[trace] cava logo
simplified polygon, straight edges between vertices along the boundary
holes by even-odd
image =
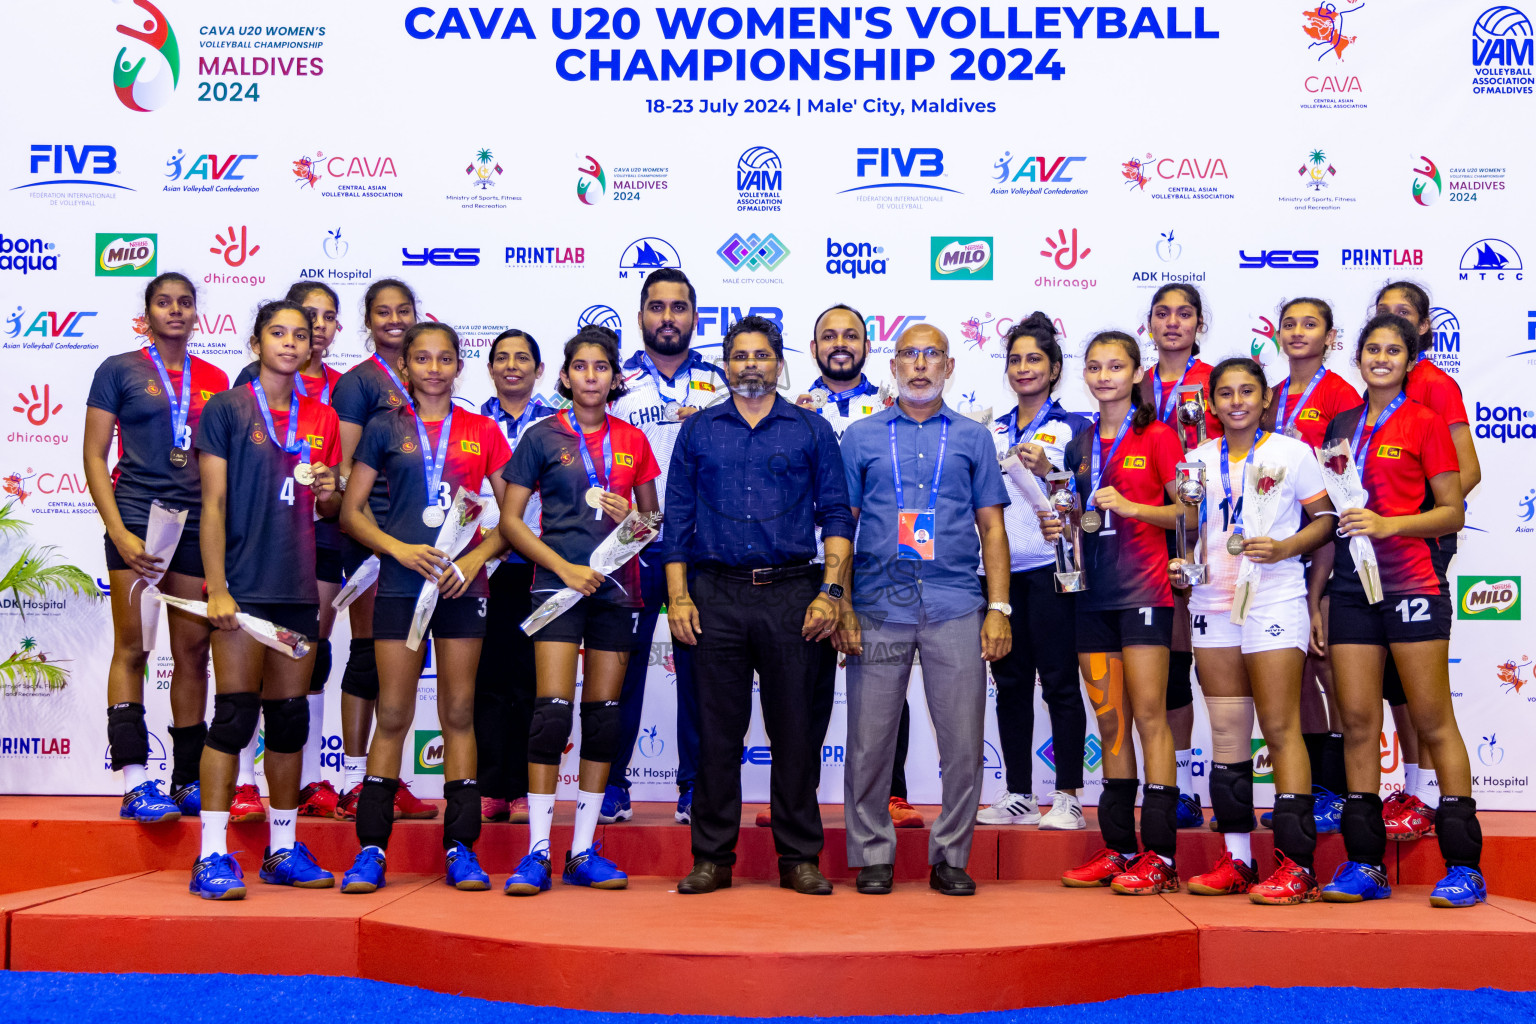
[[[415,766],[415,774],[420,775],[426,774],[437,775],[444,775],[444,741],[440,730],[414,730],[414,744],[416,753]]]
[[[991,236],[980,238],[960,238],[949,236],[931,237],[931,279],[936,280],[951,278],[963,272],[969,280],[993,280],[992,247],[993,240]]]
[[[1521,618],[1520,577],[1464,577],[1458,577],[1458,619],[1471,619],[1517,621]]]
[[[145,20],[136,24],[118,25],[117,32],[144,45],[136,47],[121,46],[114,63],[113,74],[114,89],[121,103],[130,110],[141,112],[155,111],[168,102],[179,82],[179,48],[175,34],[165,16],[148,0],[133,0],[133,4],[142,10]]]
[[[96,276],[135,277],[154,277],[157,273],[157,234],[131,235],[116,235],[108,233],[96,233]]]

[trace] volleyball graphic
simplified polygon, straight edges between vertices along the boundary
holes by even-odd
[[[1533,34],[1531,22],[1523,12],[1512,6],[1502,5],[1487,9],[1479,16],[1474,25],[1473,36],[1479,50],[1485,49],[1488,43],[1496,39],[1529,37]]]

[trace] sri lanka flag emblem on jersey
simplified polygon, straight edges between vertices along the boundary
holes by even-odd
[[[711,381],[696,380],[692,380],[689,385],[690,389],[711,392],[716,390],[715,386]]]

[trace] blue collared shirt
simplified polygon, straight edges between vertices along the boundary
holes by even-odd
[[[770,411],[755,427],[749,426],[730,398],[690,416],[683,423],[672,454],[666,489],[666,527],[662,540],[664,561],[738,568],[756,568],[807,562],[817,555],[816,527],[827,537],[852,538],[854,525],[846,495],[843,462],[833,430],[821,417],[776,397]]]
[[[898,403],[849,427],[842,444],[850,505],[859,510],[852,595],[855,610],[874,613],[896,623],[942,622],[977,611],[987,603],[976,571],[981,551],[975,520],[977,509],[1010,505],[989,429],[943,404],[939,413],[920,423],[905,414]],[[895,422],[904,498],[909,509],[927,509],[940,440],[941,416],[949,418],[949,430],[936,508],[933,561],[898,560],[898,514],[889,435],[891,422]]]
[[[555,407],[548,405],[537,396],[531,396],[525,411],[526,418],[521,425],[501,407],[499,397],[494,394],[480,406],[481,414],[492,418],[506,437],[510,448],[515,451],[523,433],[535,422],[558,411]],[[523,516],[524,521],[536,536],[541,532],[540,519],[542,510],[541,495],[535,491],[530,497]],[[526,563],[525,559],[509,548],[501,557],[503,561],[511,563]],[[489,484],[485,482],[482,494],[488,497],[494,497]]]

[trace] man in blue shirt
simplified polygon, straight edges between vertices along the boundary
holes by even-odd
[[[754,670],[759,678],[764,722],[773,751],[769,800],[782,887],[808,894],[829,895],[833,888],[816,866],[824,838],[816,792],[823,737],[813,727],[812,696],[828,639],[835,627],[853,529],[836,435],[823,418],[780,399],[774,387],[783,361],[780,329],[764,318],[749,315],[730,328],[722,347],[732,399],[699,411],[685,420],[673,451],[667,487],[663,556],[667,572],[669,625],[677,642],[695,647],[700,749],[691,825],[694,868],[678,887],[680,893],[702,893],[729,886],[740,820],[743,741],[750,722]],[[816,563],[818,526],[825,542],[826,564]]]
[[[887,807],[893,750],[915,652],[921,650],[924,685],[943,769],[942,808],[929,839],[930,885],[946,895],[973,895],[976,885],[966,872],[980,790],[987,662],[1002,658],[1011,647],[1008,596],[1009,552],[1002,514],[1009,501],[988,428],[946,406],[942,390],[955,365],[944,332],[924,322],[902,333],[891,366],[900,397],[894,406],[850,426],[842,440],[849,500],[859,524],[851,599],[854,616],[844,616],[835,643],[848,657],[847,758],[845,768],[845,808],[849,864],[861,867],[857,885],[860,893],[889,894],[894,879],[895,835]],[[976,574],[978,555],[985,566],[987,597]]]

